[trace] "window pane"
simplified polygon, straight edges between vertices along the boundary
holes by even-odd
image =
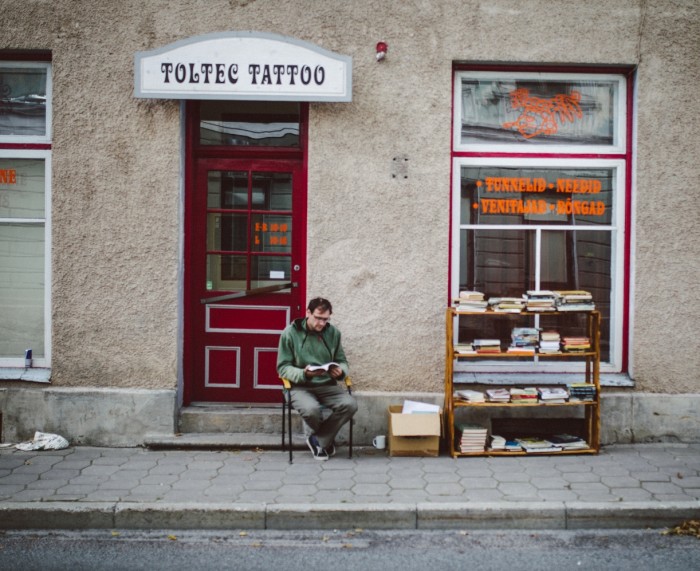
[[[300,121],[300,107],[296,102],[202,101],[200,105],[200,144],[207,145],[272,146],[279,147],[299,147]]]
[[[246,172],[230,171],[209,171],[208,176],[208,184],[207,207],[212,209],[227,208],[246,208],[248,204],[248,177]]]
[[[615,131],[616,119],[616,103],[619,99],[619,82],[612,79],[557,79],[516,77],[512,74],[499,77],[492,75],[488,77],[463,77],[461,81],[461,144],[483,144],[487,143],[541,145],[600,145],[611,146],[617,144]]]
[[[461,250],[464,254],[460,263],[460,289],[470,290],[474,289],[485,293],[487,297],[514,296],[520,297],[528,288],[530,260],[528,260],[531,250],[529,243],[535,233],[527,231],[494,230],[474,231],[461,230]]]
[[[207,268],[206,289],[210,291],[235,291],[247,289],[247,260],[246,256],[210,254],[207,257]]]
[[[45,163],[43,159],[32,159],[0,158],[0,218],[22,218],[43,219],[45,214],[44,198],[45,186]]]
[[[613,195],[616,183],[616,170],[612,168],[534,168],[483,166],[461,166],[461,224],[491,224],[544,225],[548,224],[585,225],[610,225],[613,218]]]
[[[290,173],[261,173],[255,172],[252,177],[252,208],[259,210],[292,210],[292,177]]]
[[[27,67],[19,67],[0,65],[0,136],[46,136],[46,122],[47,72],[45,68]]]
[[[291,239],[292,223],[292,216],[280,215],[253,214],[252,230],[253,234],[251,241],[251,250],[254,252],[261,252],[290,253],[292,241]]]
[[[273,257],[269,256],[254,256],[251,261],[251,288],[265,287],[282,283],[291,279],[291,258],[286,256],[282,257],[278,256]]]
[[[44,357],[44,224],[25,225],[15,224],[0,224],[0,314],[2,318],[2,325],[0,329],[0,357],[22,358],[26,349],[33,348],[33,358]]]
[[[247,215],[236,213],[229,214],[213,213],[207,214],[207,250],[212,251],[232,251],[245,252],[247,249]]]

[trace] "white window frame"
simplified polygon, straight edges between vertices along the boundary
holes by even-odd
[[[626,102],[627,86],[626,77],[615,74],[593,74],[530,72],[514,72],[506,70],[502,71],[455,71],[454,96],[453,152],[486,153],[570,154],[623,154],[627,148],[627,107]],[[502,143],[465,144],[461,143],[461,129],[463,114],[461,83],[463,78],[474,79],[502,79],[507,82],[515,79],[542,80],[557,80],[561,81],[572,80],[608,80],[618,84],[615,103],[616,115],[613,127],[613,145],[549,145]]]
[[[52,139],[52,68],[49,62],[34,62],[8,61],[0,60],[0,68],[34,68],[46,70],[46,99],[45,134],[41,136],[5,135],[0,134],[0,143],[15,144],[50,144]]]
[[[8,146],[15,145],[19,148],[0,148],[0,159],[42,159],[44,163],[44,218],[0,218],[0,223],[35,225],[42,224],[44,229],[44,356],[33,356],[32,368],[25,374],[18,376],[8,371],[25,368],[24,355],[14,357],[0,356],[0,379],[5,378],[43,382],[48,381],[49,375],[40,374],[36,369],[49,369],[51,365],[52,339],[51,303],[52,297],[52,273],[51,254],[52,250],[51,199],[52,192],[51,187],[52,176],[51,149],[27,149],[18,147],[26,145],[50,145],[52,140],[52,64],[48,62],[10,61],[0,60],[0,67],[6,67],[46,69],[46,101],[45,132],[43,136],[0,135],[0,143]]]
[[[453,161],[452,223],[451,298],[459,297],[460,261],[464,259],[464,253],[460,251],[460,231],[465,230],[522,230],[536,232],[538,243],[542,231],[610,231],[612,235],[610,321],[610,360],[600,364],[601,373],[616,373],[622,370],[623,355],[625,270],[624,264],[625,240],[626,162],[621,159],[521,158],[501,158],[455,157]],[[606,168],[615,169],[615,192],[613,196],[613,219],[611,225],[578,226],[549,224],[535,225],[516,225],[461,224],[461,166],[495,166],[531,168],[542,167],[557,168]],[[486,360],[455,362],[455,372],[512,372],[527,373],[550,372],[579,372],[583,364],[571,362],[555,362],[535,359],[529,362],[490,361]],[[539,275],[539,246],[536,262],[536,275]],[[537,282],[535,288],[540,288]]]

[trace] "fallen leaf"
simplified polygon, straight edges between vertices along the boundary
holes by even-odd
[[[243,537],[248,536],[248,532],[244,531],[241,531],[239,534],[239,536]]]
[[[168,539],[172,541],[176,541],[177,539],[178,538],[174,535],[167,535]]]

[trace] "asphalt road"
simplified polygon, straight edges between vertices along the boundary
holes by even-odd
[[[320,569],[336,571],[364,569],[397,570],[406,571],[431,569],[443,571],[457,569],[500,570],[582,569],[647,570],[681,570],[700,569],[700,538],[663,534],[661,530],[541,531],[419,531],[401,532],[352,530],[297,532],[273,531],[141,531],[96,530],[80,532],[30,531],[0,533],[0,570],[58,570],[187,570],[228,569],[255,570],[284,569],[290,571]]]

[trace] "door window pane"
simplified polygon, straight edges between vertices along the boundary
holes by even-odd
[[[251,251],[256,252],[281,253],[291,253],[291,245],[292,217],[287,215],[254,214],[251,228],[253,235],[251,241]]]
[[[248,173],[235,171],[209,171],[208,176],[207,207],[211,209],[222,208],[246,208],[248,204]]]
[[[212,251],[232,251],[245,252],[247,249],[247,224],[248,216],[245,214],[233,213],[209,213],[207,216],[207,250]]]
[[[269,147],[287,147],[298,148],[300,144],[300,103],[292,102],[217,101],[203,101],[200,105],[200,145],[225,145]]]
[[[292,208],[292,176],[288,173],[254,173],[252,179],[252,208],[259,210],[285,210],[290,211]]]
[[[291,257],[254,256],[251,261],[251,287],[254,288],[276,285],[291,279]]]
[[[47,66],[32,66],[24,64],[0,64],[0,137],[6,136],[11,137],[24,136],[43,137],[47,135]]]

